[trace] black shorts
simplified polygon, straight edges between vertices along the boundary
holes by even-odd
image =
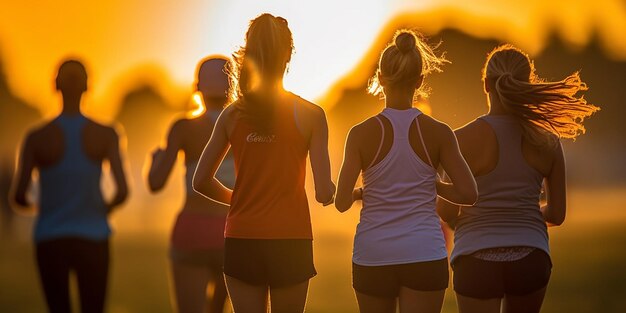
[[[364,266],[353,263],[353,287],[357,292],[372,296],[390,298],[399,296],[400,287],[405,287],[411,289],[421,291],[432,291],[443,290],[447,288],[449,279],[448,262],[446,258],[440,260],[393,265],[375,266]]]
[[[453,282],[455,292],[463,296],[481,299],[502,298],[506,295],[511,295],[520,296],[532,293],[546,286],[550,277],[552,265],[550,258],[542,249],[536,249],[521,260],[500,262],[494,261],[487,261],[466,255],[461,256],[456,259],[452,265],[454,273]]]
[[[315,276],[317,273],[313,264],[313,253],[312,240],[308,239],[249,239],[225,238],[224,267],[224,274],[252,285],[266,285],[272,287],[285,287],[304,282]]]

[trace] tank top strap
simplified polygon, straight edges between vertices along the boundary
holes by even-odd
[[[415,108],[404,110],[399,110],[390,108],[386,108],[380,113],[389,120],[392,126],[393,131],[394,143],[398,141],[405,142],[408,144],[407,137],[408,139],[409,130],[412,123],[422,112]]]
[[[374,117],[378,122],[380,126],[381,130],[381,139],[378,146],[377,151],[374,157],[370,163],[367,167],[368,168],[372,167],[377,159],[380,153],[383,143],[385,136],[385,129],[383,124],[379,116],[378,115]]]
[[[421,130],[419,124],[418,117],[415,118],[416,129],[425,154],[428,161],[428,163],[431,167],[435,168],[431,159],[427,148],[423,138]]]

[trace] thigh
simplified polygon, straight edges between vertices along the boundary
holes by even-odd
[[[377,298],[384,299],[393,299],[395,308],[395,299],[399,296],[400,283],[397,276],[395,274],[395,265],[375,266],[365,266],[353,263],[352,268],[353,287],[358,294],[366,295]],[[363,298],[367,300],[364,296]]]
[[[66,256],[67,244],[63,239],[57,239],[36,244],[36,259],[40,278],[46,301],[48,308],[51,313],[62,312],[70,312],[69,287],[69,277],[70,267]]]
[[[545,296],[546,289],[545,287],[528,294],[521,296],[505,295],[504,302],[504,313],[539,313]]]
[[[504,272],[505,290],[506,295],[518,296],[522,296],[534,293],[539,290],[544,289],[548,283],[551,273],[551,261],[549,256],[541,249],[536,249],[521,260],[505,262]]]
[[[171,269],[174,293],[175,297],[177,312],[182,313],[189,313],[193,312],[197,313],[204,312],[207,302],[206,290],[209,279],[209,273],[206,267],[198,266],[171,260]]]
[[[109,259],[109,245],[108,240],[96,241],[81,239],[75,239],[73,244],[74,248],[72,252],[72,267],[76,274],[80,296],[80,301],[82,312],[103,312],[104,310],[108,279]]]
[[[270,305],[272,313],[300,313],[304,312],[307,297],[309,281],[307,281],[285,287],[270,287]]]
[[[456,296],[459,313],[500,313],[501,307],[502,298],[481,299],[464,296],[456,292]]]
[[[313,262],[313,253],[312,240],[302,239],[281,239],[279,240],[264,240],[261,242],[263,246],[263,251],[267,273],[268,285],[273,288],[290,287],[294,285],[301,285],[305,282],[307,286],[309,279],[317,275]]]
[[[400,287],[399,303],[400,313],[410,312],[429,313],[440,313],[441,311],[445,294],[445,289],[433,291],[420,291],[404,287]]]
[[[397,297],[382,297],[374,296],[360,292],[356,290],[355,291],[360,313],[395,313],[396,309]]]
[[[267,313],[268,301],[268,287],[264,285],[260,286],[247,283],[236,278],[225,275],[225,280],[229,295],[231,299],[231,302],[234,312],[241,313]]]
[[[396,265],[396,276],[398,277],[401,286],[414,290],[421,291],[439,291],[444,290],[448,287],[449,275],[448,263],[447,258],[442,258],[444,259],[430,261]]]
[[[503,262],[496,262],[480,260],[471,256],[460,256],[454,262],[452,266],[454,274],[453,277],[453,283],[456,294],[471,298],[480,299],[491,299],[496,298],[500,299],[504,297]]]

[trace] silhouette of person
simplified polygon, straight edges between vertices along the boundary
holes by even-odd
[[[128,191],[117,133],[113,128],[99,124],[81,114],[80,106],[82,95],[87,89],[87,73],[82,63],[76,60],[67,60],[60,65],[56,79],[56,89],[62,94],[63,106],[61,114],[42,127],[30,131],[25,140],[19,159],[17,180],[14,202],[25,207],[30,205],[26,195],[33,170],[38,170],[40,190],[37,218],[34,233],[38,269],[47,304],[50,312],[70,312],[69,283],[70,271],[76,275],[80,297],[81,312],[103,312],[105,304],[109,264],[109,238],[111,230],[106,217],[126,199]],[[104,162],[109,162],[117,191],[111,201],[104,201],[101,189],[101,167]]]
[[[223,57],[215,56],[202,60],[198,66],[196,86],[206,107],[206,112],[194,118],[183,118],[173,124],[167,138],[167,145],[165,149],[157,148],[152,155],[153,159],[148,178],[150,190],[156,192],[163,187],[175,163],[179,150],[184,152],[186,170],[185,181],[186,192],[184,205],[176,220],[171,238],[170,257],[177,312],[222,312],[227,294],[222,272],[224,247],[224,228],[228,206],[208,199],[193,191],[192,178],[202,151],[211,136],[216,120],[228,101],[229,83],[228,70],[229,60]],[[229,188],[233,188],[235,179],[233,159],[231,154],[227,154],[216,174],[220,182]],[[207,285],[214,285],[212,295],[207,299]]]
[[[244,47],[234,54],[235,68],[233,73],[236,84],[237,101],[225,108],[218,120],[210,140],[203,152],[194,176],[193,185],[195,190],[211,199],[231,205],[226,221],[224,271],[227,288],[235,312],[267,312],[269,298],[273,312],[302,312],[305,306],[309,280],[316,274],[313,261],[311,220],[304,186],[307,154],[310,158],[315,186],[315,199],[326,206],[333,202],[335,187],[330,176],[330,162],[328,154],[328,132],[325,114],[322,108],[283,89],[283,77],[293,50],[292,34],[285,19],[267,14],[262,14],[250,22]],[[213,176],[229,146],[233,151],[237,174],[234,190],[225,187]]]
[[[398,305],[400,312],[440,312],[449,278],[446,244],[436,209],[437,194],[458,204],[473,204],[477,196],[476,185],[468,166],[460,153],[456,139],[449,126],[426,115],[413,106],[416,93],[422,93],[422,84],[425,74],[438,69],[446,60],[436,55],[430,47],[410,29],[397,31],[392,42],[384,50],[380,58],[377,72],[370,89],[375,95],[383,91],[385,98],[385,109],[380,113],[353,127],[347,137],[343,164],[341,168],[335,205],[340,212],[348,210],[355,200],[363,199],[363,206],[354,241],[353,260],[353,285],[361,312],[395,312]],[[436,169],[443,166],[451,177],[453,184],[442,183],[438,178]],[[363,187],[354,189],[358,176],[363,173]]]
[[[583,119],[599,109],[576,94],[587,89],[577,72],[558,82],[544,81],[536,76],[533,63],[525,53],[510,45],[503,45],[493,50],[488,56],[483,71],[483,79],[489,107],[489,112],[456,131],[461,151],[476,178],[479,196],[475,205],[460,209],[456,206],[441,200],[439,209],[444,220],[456,226],[451,261],[454,272],[454,287],[460,312],[539,312],[542,304],[551,272],[547,226],[559,225],[564,221],[566,213],[566,176],[563,152],[559,138],[574,138],[584,132]],[[545,184],[546,204],[540,205],[542,184]]]

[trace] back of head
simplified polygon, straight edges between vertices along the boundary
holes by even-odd
[[[223,56],[211,56],[202,60],[199,64],[197,70],[197,75],[196,86],[198,91],[201,92],[205,102],[209,105],[207,102],[219,104],[220,108],[227,102],[230,91],[230,83],[228,73],[230,73],[230,60]]]
[[[422,37],[417,32],[410,30],[400,30],[395,33],[393,40],[383,51],[379,60],[378,67],[375,75],[370,82],[368,89],[371,94],[378,95],[386,88],[403,89],[413,92],[417,89],[418,94],[422,96],[427,96],[427,92],[423,86],[418,84],[423,77],[434,71],[441,72],[441,67],[444,63],[448,62],[443,55],[439,56],[435,53],[434,48],[428,45]]]
[[[285,19],[265,13],[251,21],[247,32],[244,46],[234,53],[234,69],[231,76],[234,88],[232,99],[239,99],[239,108],[245,117],[250,118],[258,127],[265,128],[270,124],[273,107],[271,96],[274,91],[272,88],[281,84],[287,65],[291,59],[293,48],[292,34]],[[260,90],[263,88],[269,88],[269,90]]]
[[[587,90],[587,86],[581,80],[578,72],[572,74],[560,81],[554,82],[547,82],[537,77],[533,63],[525,53],[511,45],[506,44],[496,48],[488,55],[486,63],[483,69],[483,80],[490,93],[498,99],[507,113],[519,119],[524,129],[524,136],[532,144],[539,146],[553,146],[558,142],[558,138],[575,138],[586,131],[582,123],[585,118],[596,112],[599,108],[586,102],[582,96],[576,96],[581,91]]]
[[[75,59],[67,59],[59,67],[56,79],[56,89],[65,94],[81,94],[87,90],[87,73],[83,64],[79,61]]]

